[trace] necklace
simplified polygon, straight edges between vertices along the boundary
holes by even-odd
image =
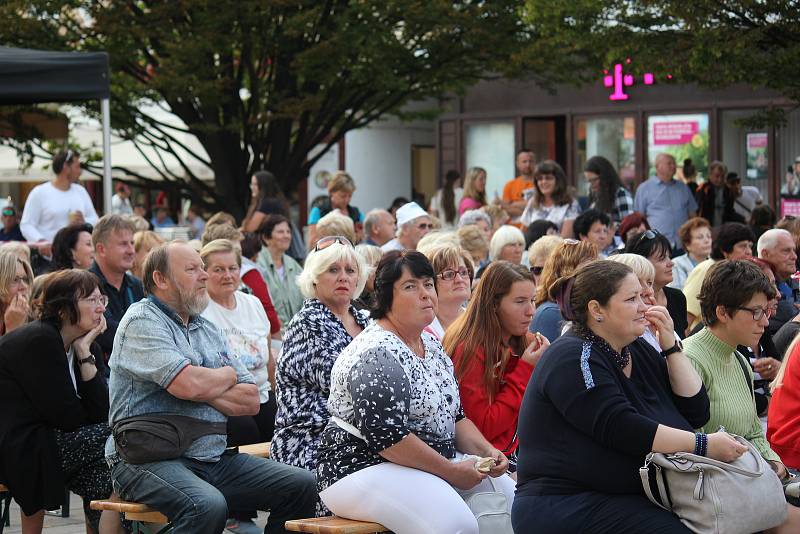
[[[424,356],[424,349],[422,341],[420,337],[418,337],[412,342],[407,339],[402,335],[397,327],[393,324],[391,320],[387,317],[385,320],[388,326],[384,326],[384,329],[388,330],[395,334],[412,352],[419,356]]]
[[[628,347],[624,347],[621,353],[611,347],[606,340],[597,335],[588,328],[580,328],[576,329],[573,327],[575,331],[579,336],[596,345],[604,352],[610,355],[613,362],[622,370],[630,363],[631,357],[630,351]]]

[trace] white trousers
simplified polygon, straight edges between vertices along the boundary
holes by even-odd
[[[457,490],[443,479],[427,472],[386,462],[359,471],[341,479],[320,493],[321,500],[337,516],[358,520],[380,523],[396,534],[478,534],[477,520],[463,500],[476,492],[493,491],[492,485],[488,478],[469,491]],[[510,512],[514,497],[515,483],[507,474],[493,479],[497,490],[505,493]]]

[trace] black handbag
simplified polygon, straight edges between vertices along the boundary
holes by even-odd
[[[130,464],[140,464],[174,459],[180,457],[198,437],[214,434],[227,435],[227,424],[219,422],[215,423],[186,416],[163,414],[149,414],[125,418],[115,423],[112,431],[117,452],[124,461]]]

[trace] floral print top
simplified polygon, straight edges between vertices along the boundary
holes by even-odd
[[[327,403],[330,386],[331,369],[339,355],[353,339],[340,321],[329,308],[317,299],[308,299],[288,325],[276,369],[276,398],[278,406],[274,434],[270,448],[271,457],[279,462],[311,470],[315,469],[317,448],[321,434],[329,419]],[[351,305],[349,311],[362,329],[367,327],[369,320],[366,315]]]
[[[325,429],[319,447],[317,459],[317,475],[319,492],[323,490],[341,478],[365,468],[387,461],[377,453],[390,447],[412,433],[446,458],[455,457],[455,423],[464,417],[452,363],[435,337],[426,332],[421,333],[426,355],[422,359],[394,334],[373,323],[346,348],[333,366],[328,407],[332,415],[357,428],[363,439],[349,433],[331,420]]]

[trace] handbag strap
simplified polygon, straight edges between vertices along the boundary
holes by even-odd
[[[362,433],[353,425],[336,416],[331,416],[331,420],[338,426],[347,432],[356,437],[366,442],[366,440]]]
[[[643,488],[648,499],[661,508],[667,511],[672,512],[669,508],[661,503],[667,503],[665,489],[663,483],[660,479],[662,475],[660,467],[656,464],[645,464],[645,466],[639,468],[639,472]],[[656,472],[657,486],[663,502],[659,502],[654,496],[651,489],[649,478],[649,473],[650,471],[648,465],[654,465],[656,468]]]

